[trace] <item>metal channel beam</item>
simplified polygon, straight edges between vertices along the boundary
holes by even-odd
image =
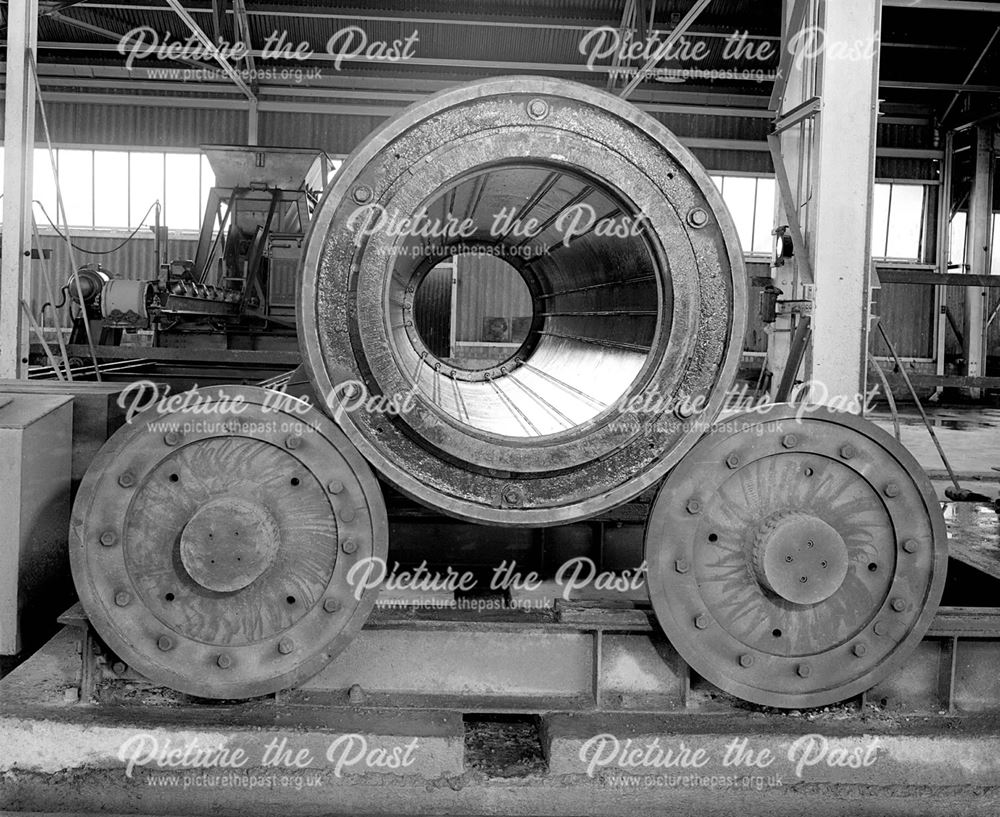
[[[27,369],[28,328],[22,310],[22,301],[27,301],[29,296],[27,271],[31,247],[32,159],[34,142],[35,86],[31,71],[31,60],[36,50],[38,9],[36,0],[25,0],[7,5],[8,41],[5,83],[5,154],[3,196],[2,259],[0,263],[0,378],[21,378]]]
[[[655,67],[690,27],[711,0],[695,0],[694,4],[688,12],[679,22],[663,43],[621,91],[620,96],[627,99],[635,89]]]
[[[223,70],[233,81],[242,92],[252,101],[256,99],[254,92],[228,60],[219,52],[216,46],[184,7],[179,0],[166,0],[202,45],[208,49],[213,57]]]

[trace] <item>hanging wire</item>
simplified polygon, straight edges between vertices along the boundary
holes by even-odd
[[[159,205],[158,199],[152,203],[143,216],[140,223],[122,242],[113,248],[108,250],[95,250],[84,248],[72,242],[68,236],[63,234],[52,220],[43,204],[37,200],[33,200],[33,204],[37,205],[40,209],[51,227],[59,237],[64,239],[68,243],[77,251],[90,255],[109,255],[119,251],[135,238],[141,228],[145,225],[145,221],[154,208]]]

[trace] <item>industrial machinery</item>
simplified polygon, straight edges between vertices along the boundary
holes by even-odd
[[[861,418],[780,405],[717,423],[735,376],[748,306],[740,243],[722,200],[699,163],[660,123],[618,98],[568,81],[520,77],[479,82],[435,95],[382,126],[348,158],[313,216],[305,246],[298,316],[299,342],[319,410],[276,393],[227,387],[149,409],[109,440],[83,481],[73,513],[71,551],[74,576],[90,623],[112,650],[149,679],[203,697],[255,696],[300,683],[340,652],[370,611],[377,589],[350,582],[351,571],[362,559],[384,555],[389,547],[383,500],[366,460],[388,484],[436,512],[480,524],[517,528],[555,526],[595,517],[663,483],[649,513],[645,542],[650,600],[675,650],[704,677],[737,697],[776,706],[816,705],[841,700],[868,688],[906,657],[928,627],[941,596],[947,555],[942,516],[926,477],[903,448]],[[437,263],[458,253],[489,251],[515,268],[532,294],[533,314],[524,342],[507,359],[485,368],[463,368],[433,355],[421,335],[422,318],[414,306],[424,278]],[[248,292],[262,292],[252,274],[241,281],[244,307]]]
[[[85,343],[84,316],[91,321],[91,335],[102,345],[120,343],[122,331],[153,330],[153,345],[187,348],[212,347],[209,336],[226,339],[223,348],[294,348],[295,296],[301,245],[312,211],[325,182],[326,155],[317,151],[267,147],[207,146],[202,149],[215,175],[215,185],[209,191],[195,258],[173,260],[160,266],[155,275],[132,280],[116,278],[95,264],[79,268],[65,285],[72,299],[83,306],[70,344]]]

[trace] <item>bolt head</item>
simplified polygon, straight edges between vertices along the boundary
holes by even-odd
[[[685,559],[677,559],[675,562],[675,569],[677,573],[683,574],[688,572],[690,568],[689,562]]]
[[[289,638],[281,638],[278,643],[278,651],[283,655],[287,655],[293,652],[294,648],[294,642]]]
[[[885,485],[884,491],[885,495],[890,498],[893,498],[898,496],[900,492],[900,487],[895,483],[891,482]]]
[[[170,446],[174,446],[178,444],[180,440],[180,436],[177,432],[171,431],[164,434],[163,440],[166,445]]]
[[[866,654],[867,650],[867,646],[863,643],[858,643],[853,646],[852,651],[854,655],[858,657],[862,657]]]
[[[743,654],[739,656],[739,663],[741,667],[747,668],[753,665],[754,661],[754,656],[750,654]]]
[[[694,620],[694,626],[698,629],[705,629],[708,625],[708,617],[703,613],[696,616]]]
[[[342,542],[341,547],[344,553],[349,555],[353,554],[357,551],[358,547],[357,543],[352,539],[348,538]]]
[[[739,467],[741,461],[739,455],[733,454],[728,455],[725,461],[727,466],[731,469],[735,469]]]
[[[223,669],[227,669],[231,667],[232,663],[231,657],[227,654],[223,653],[218,656],[216,662],[219,667]]]
[[[849,459],[853,458],[856,454],[856,450],[853,445],[849,444],[845,444],[840,447],[840,456],[844,459]]]
[[[123,675],[127,670],[127,665],[123,662],[117,661],[112,664],[112,670],[115,674],[119,675]]]
[[[338,480],[333,480],[328,483],[327,488],[328,491],[333,494],[339,494],[344,490],[344,486],[342,482]]]
[[[117,542],[117,534],[113,531],[109,530],[103,532],[100,537],[101,544],[106,547],[113,547]]]
[[[903,612],[906,608],[906,603],[904,599],[898,597],[893,599],[892,599],[890,604],[892,609],[897,612]]]
[[[172,638],[166,635],[161,635],[157,640],[157,647],[162,651],[170,651],[174,646]]]
[[[796,447],[798,444],[798,440],[795,434],[787,434],[782,437],[781,443],[784,448],[789,449]]]
[[[128,606],[131,602],[132,598],[131,594],[127,591],[118,591],[115,596],[115,604],[120,607]]]
[[[549,107],[545,100],[534,98],[528,103],[527,110],[529,116],[535,119],[540,119],[545,117],[548,113]]]
[[[285,445],[289,450],[293,450],[297,449],[301,446],[302,440],[301,436],[295,435],[289,435],[285,441]]]
[[[505,503],[512,506],[518,506],[522,504],[523,500],[522,492],[517,487],[509,486],[502,491],[501,499]]]
[[[372,190],[368,187],[364,185],[360,185],[353,190],[353,197],[356,202],[360,204],[364,204],[370,200],[372,196]]]
[[[799,676],[803,678],[808,678],[811,674],[811,666],[806,663],[802,663],[797,666],[796,671]]]
[[[344,508],[339,515],[342,522],[347,523],[353,522],[356,517],[356,511],[352,508]]]
[[[336,599],[328,596],[323,603],[323,608],[326,613],[335,613],[341,609],[341,603]]]
[[[884,621],[876,621],[873,626],[873,632],[877,635],[884,635],[888,632],[888,628]]]
[[[699,500],[692,498],[687,501],[686,505],[686,509],[688,513],[693,514],[699,514],[702,509],[701,503]]]
[[[905,552],[911,554],[917,551],[918,547],[917,541],[913,539],[908,539],[904,541],[902,547]]]
[[[118,481],[120,486],[126,488],[132,487],[135,483],[135,476],[129,471],[125,471],[119,476]]]
[[[698,228],[704,227],[708,222],[709,219],[708,214],[703,208],[693,208],[688,215],[688,223],[692,226]]]

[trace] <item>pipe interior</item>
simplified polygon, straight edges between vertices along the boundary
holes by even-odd
[[[456,422],[486,434],[523,438],[568,434],[608,413],[628,394],[668,335],[672,307],[668,270],[661,270],[642,219],[609,185],[549,162],[522,162],[481,167],[432,193],[414,215],[406,235],[400,238],[385,295],[388,327],[399,366],[427,401]],[[442,329],[451,319],[452,304],[445,297],[434,297],[434,267],[453,256],[471,252],[488,257],[466,283],[473,288],[497,286],[491,275],[508,265],[518,272],[530,297],[524,313],[531,318],[517,323],[524,341],[517,349],[508,347],[492,362],[468,366],[434,353],[435,343],[427,343],[433,324]]]

